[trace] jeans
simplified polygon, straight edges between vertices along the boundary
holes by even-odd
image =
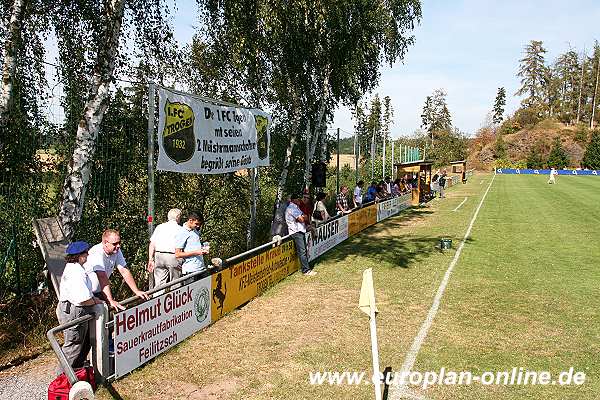
[[[302,232],[297,232],[292,235],[296,247],[296,251],[300,261],[301,269],[302,273],[309,272],[311,269],[308,261],[306,247],[305,238],[305,234]]]

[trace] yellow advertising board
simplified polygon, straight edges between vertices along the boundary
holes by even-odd
[[[350,214],[349,215],[349,237],[376,223],[377,221],[377,211],[378,209],[377,204],[373,204],[367,207],[362,208]]]
[[[271,248],[253,257],[232,266],[212,276],[211,306],[211,315],[213,323],[229,312],[259,295],[267,289],[299,269],[299,260],[296,254],[294,241],[290,240],[277,247]]]

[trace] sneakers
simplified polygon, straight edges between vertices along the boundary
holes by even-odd
[[[312,270],[308,271],[304,273],[303,274],[303,275],[308,276],[313,276],[317,275],[317,272]]]

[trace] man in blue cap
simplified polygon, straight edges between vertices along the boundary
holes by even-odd
[[[60,323],[64,324],[77,318],[93,313],[93,306],[103,301],[93,295],[92,283],[83,266],[87,259],[88,255],[89,244],[83,241],[77,241],[69,244],[66,250],[66,264],[61,278],[59,290],[59,301],[57,307],[57,315]],[[82,367],[91,347],[89,334],[88,323],[83,323],[64,330],[64,344],[62,349],[69,364],[75,369]],[[60,365],[57,372],[61,372]]]

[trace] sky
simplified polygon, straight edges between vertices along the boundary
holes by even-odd
[[[392,137],[410,135],[421,126],[420,117],[425,98],[438,88],[447,91],[447,103],[452,116],[453,125],[469,135],[473,135],[480,128],[491,109],[499,87],[505,87],[507,94],[506,113],[512,113],[519,107],[520,99],[514,96],[520,85],[519,79],[516,75],[524,47],[532,40],[541,40],[547,51],[546,62],[553,62],[559,54],[573,48],[579,52],[591,49],[596,39],[600,40],[600,0],[503,0],[423,0],[421,24],[414,29],[415,45],[410,48],[403,61],[390,66],[382,66],[379,86],[364,99],[377,92],[381,98],[390,96],[394,114]],[[195,0],[178,1],[179,6],[174,13],[175,36],[181,45],[189,42],[198,23],[198,12]],[[339,107],[329,128],[340,128],[343,136],[351,136],[354,126],[349,108]]]

